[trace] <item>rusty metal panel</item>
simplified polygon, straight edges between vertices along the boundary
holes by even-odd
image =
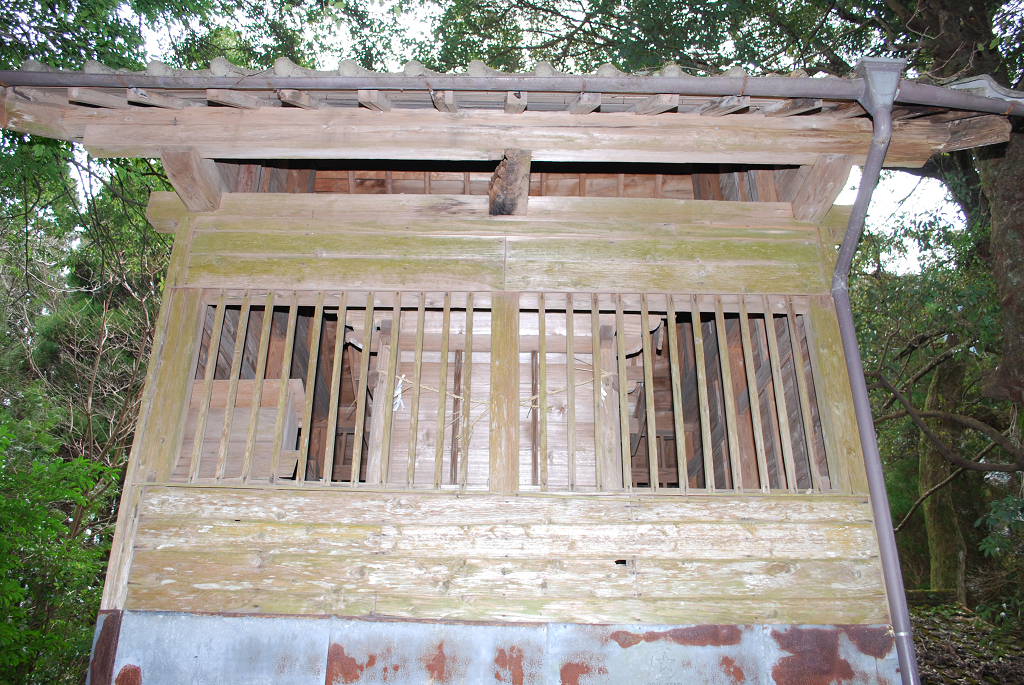
[[[122,616],[113,669],[115,685],[175,685],[180,683],[333,685],[378,684],[397,685],[491,683],[506,685],[594,685],[606,683],[740,685],[897,685],[900,675],[890,626],[680,625],[622,625],[479,623],[398,620],[193,614],[125,611]]]

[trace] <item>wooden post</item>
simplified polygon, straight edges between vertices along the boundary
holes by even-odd
[[[319,351],[323,312],[323,291],[318,291],[313,320],[311,327],[311,333],[308,341],[309,351],[305,388],[303,414],[300,443],[300,451],[296,475],[296,482],[300,484],[304,483],[310,443],[310,435],[312,427],[312,413],[319,356]]]
[[[616,357],[614,345],[615,327],[610,325],[601,325],[598,333],[601,376],[597,392],[600,397],[599,413],[602,430],[595,438],[601,443],[602,466],[600,486],[602,490],[616,490],[622,488],[620,446],[621,446],[619,385],[616,370]]]
[[[338,308],[335,345],[333,357],[326,444],[323,474],[323,485],[331,486],[336,445],[337,422],[339,409],[341,380],[343,368],[346,331],[346,308],[347,292],[342,292]],[[345,445],[342,445],[342,457],[343,459]]]
[[[376,368],[376,381],[373,397],[369,441],[367,455],[367,484],[386,485],[388,474],[388,464],[394,387],[400,312],[400,293],[395,293],[392,318],[381,321]]]
[[[195,483],[198,477],[212,394],[213,383],[220,347],[219,343],[222,331],[225,312],[225,292],[221,290],[218,299],[212,331],[207,353],[202,399],[199,407],[188,479],[189,483]],[[191,397],[191,388],[189,388],[189,397]]]
[[[641,299],[642,348],[644,369],[644,384],[646,419],[647,448],[651,490],[656,492],[659,487],[659,480],[657,435],[655,419],[655,407],[653,381],[653,360],[647,294],[642,294]]]
[[[548,450],[547,446],[548,428],[547,373],[546,342],[546,309],[545,296],[542,291],[538,296],[538,322],[539,326],[538,351],[538,408],[540,424],[539,451],[540,484],[542,492],[548,489]]]
[[[601,396],[602,387],[599,306],[597,293],[591,293],[591,328],[592,350],[592,379],[594,423],[595,475],[595,482],[598,490],[606,490],[605,482],[604,445],[604,427]]]
[[[796,491],[795,465],[793,451],[792,438],[781,368],[781,360],[776,329],[774,323],[774,315],[772,311],[769,296],[763,296],[766,329],[773,382],[785,471],[786,487],[791,493]]]
[[[576,445],[575,422],[575,369],[574,346],[574,312],[573,295],[570,291],[566,296],[565,318],[566,324],[566,404],[567,438],[568,478],[569,491],[575,491],[576,485]]]
[[[732,477],[733,487],[737,492],[741,492],[743,488],[741,465],[741,451],[739,445],[737,422],[737,404],[733,381],[724,315],[721,296],[715,295],[715,311],[720,364],[722,381],[722,391],[724,400],[727,438]]]
[[[619,435],[621,443],[620,451],[623,488],[627,491],[632,491],[632,482],[631,448],[629,422],[628,395],[628,380],[626,366],[626,355],[624,317],[622,298],[620,293],[616,298],[616,311],[617,379],[619,403],[619,414],[620,422]]]
[[[704,351],[704,343],[698,295],[691,295],[691,314],[694,339],[695,363],[697,379],[701,429],[702,450],[704,465],[704,471],[705,487],[709,493],[714,492],[716,487],[714,470],[707,382],[707,370]]]
[[[373,322],[374,308],[374,292],[368,292],[365,313],[363,331],[363,347],[360,359],[360,374],[356,398],[357,405],[356,410],[352,464],[350,479],[350,487],[358,487],[362,456],[362,449],[364,438],[366,410],[366,399],[370,358],[370,351],[374,326]]]
[[[218,484],[223,481],[229,447],[229,443],[237,394],[238,384],[245,346],[250,309],[251,295],[248,289],[244,295],[236,328],[236,336],[231,369],[229,377],[229,386],[225,406],[225,414],[219,446],[215,480]]]
[[[263,316],[263,320],[255,374],[254,386],[241,479],[243,484],[247,484],[251,477],[252,464],[254,455],[262,394],[266,371],[266,367],[274,305],[274,291],[270,290],[267,293]]]
[[[281,447],[281,443],[283,439],[286,416],[289,379],[291,368],[298,309],[298,292],[294,291],[292,297],[292,302],[289,308],[289,315],[287,325],[284,351],[282,361],[280,385],[274,435],[274,441],[272,445],[271,466],[269,477],[269,484],[277,483],[277,474],[279,466]]]
[[[684,495],[688,490],[688,465],[685,450],[685,423],[683,414],[681,384],[680,352],[674,295],[669,295],[667,304],[670,369],[673,407],[673,416],[676,452],[677,474],[680,490]]]
[[[500,163],[491,178],[489,188],[489,215],[526,215],[530,180],[531,152],[527,150],[506,149]]]
[[[442,477],[443,453],[445,429],[446,405],[446,391],[449,347],[450,313],[451,296],[450,292],[445,292],[444,297],[441,337],[441,350],[438,399],[438,407],[435,446],[434,489],[440,489]],[[454,453],[450,458],[454,461]]]
[[[746,373],[748,395],[752,420],[760,488],[763,493],[770,492],[762,419],[760,411],[759,391],[752,353],[752,342],[745,296],[741,295],[739,312],[744,362]]]
[[[808,460],[808,466],[814,490],[821,491],[822,487],[821,477],[819,472],[809,394],[808,384],[796,322],[796,317],[791,296],[786,297],[787,312],[793,356],[794,369],[797,381],[798,393],[800,401],[802,421]]]
[[[420,388],[422,376],[422,358],[424,338],[425,314],[426,293],[422,292],[419,295],[417,314],[416,337],[410,413],[410,427],[409,448],[407,466],[407,477],[406,488],[414,487],[417,450],[419,404],[420,400]]]
[[[461,431],[459,445],[459,461],[458,482],[460,490],[465,490],[468,478],[469,445],[471,437],[470,411],[472,360],[473,311],[473,292],[467,292],[465,346],[463,357],[462,374]]]
[[[489,464],[489,490],[502,493],[518,491],[519,473],[519,292],[494,292],[491,296],[491,332]]]

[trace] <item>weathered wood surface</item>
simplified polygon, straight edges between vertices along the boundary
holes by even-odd
[[[362,615],[373,614],[393,617],[585,622],[634,620],[642,622],[886,622],[887,614],[869,507],[864,497],[706,497],[679,499],[619,496],[602,498],[307,491],[168,487],[150,486],[143,499],[126,606],[133,609]]]
[[[707,201],[649,200],[638,208],[619,198],[534,198],[529,217],[488,217],[486,198],[441,196],[390,196],[386,197],[277,195],[272,202],[253,194],[226,194],[220,211],[197,216],[186,283],[206,287],[278,287],[428,290],[574,290],[608,292],[759,292],[822,293],[827,291],[816,228],[793,220],[787,204],[779,203],[726,203]],[[151,204],[167,204],[167,210],[153,210],[154,216],[175,216],[179,204],[156,196]]]
[[[8,97],[6,103],[8,129],[69,140],[82,140],[95,156],[155,157],[163,145],[196,144],[208,158],[456,159],[491,160],[499,150],[517,146],[534,150],[534,161],[580,161],[702,163],[810,164],[819,153],[853,154],[862,165],[872,136],[870,120],[812,116],[771,118],[754,115],[711,117],[694,114],[672,114],[641,118],[629,113],[607,114],[597,117],[564,113],[526,111],[511,121],[504,112],[461,111],[458,117],[445,117],[436,112],[396,110],[383,117],[366,110],[321,109],[312,111],[265,106],[258,109],[216,108],[97,110],[80,107],[64,110]],[[986,116],[961,121],[955,132],[948,123],[922,120],[896,121],[886,164],[894,166],[921,166],[936,151],[962,145],[1004,142],[1009,130],[981,122]],[[361,104],[382,109],[390,105],[380,92],[373,98],[361,98]]]

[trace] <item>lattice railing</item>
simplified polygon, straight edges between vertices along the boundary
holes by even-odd
[[[518,293],[518,320],[508,321],[492,314],[492,293],[271,292],[256,290],[211,292],[186,417],[185,437],[171,481],[183,482],[493,490],[496,465],[514,474],[520,490],[593,492],[639,489],[669,493],[721,491],[819,491],[832,489],[815,385],[806,297]],[[513,397],[514,410],[495,420],[498,398]],[[518,365],[518,374],[500,371]]]

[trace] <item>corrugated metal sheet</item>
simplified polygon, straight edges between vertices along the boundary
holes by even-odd
[[[103,627],[119,616],[120,628],[112,670],[93,668],[89,685],[170,685],[214,683],[313,685],[463,683],[590,685],[605,683],[763,685],[896,684],[900,675],[890,626],[698,625],[694,626],[448,623],[363,619],[207,615],[157,612],[116,612],[100,617],[93,663],[103,660]]]

